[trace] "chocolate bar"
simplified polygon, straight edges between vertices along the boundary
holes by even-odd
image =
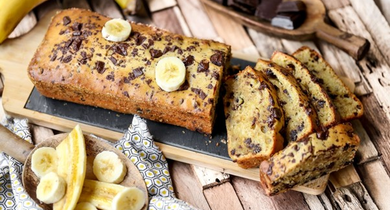
[[[299,13],[281,13],[276,15],[271,21],[271,25],[274,26],[286,29],[292,30],[297,28],[300,26],[301,26],[305,19],[306,15],[306,13],[302,13],[298,12]]]

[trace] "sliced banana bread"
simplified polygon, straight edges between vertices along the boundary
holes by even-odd
[[[262,162],[260,168],[260,177],[262,185],[268,195],[274,195],[287,190],[297,185],[301,185],[324,175],[340,169],[346,166],[352,162],[356,152],[360,143],[359,137],[353,133],[353,127],[348,123],[346,124],[339,124],[327,130],[326,135],[319,138],[315,132],[300,142],[291,142],[281,151],[272,156],[270,159]]]
[[[326,92],[321,86],[318,82],[316,78],[302,63],[292,56],[281,52],[275,51],[271,57],[271,61],[289,70],[298,82],[302,90],[309,98],[311,103],[315,109],[317,113],[320,124],[322,127],[326,128],[331,126],[337,124],[339,117],[337,112],[330,98]]]
[[[227,77],[224,85],[226,92],[224,99],[224,109],[226,121],[228,144],[228,153],[232,160],[237,163],[240,167],[245,168],[258,167],[262,161],[271,157],[271,155],[283,148],[283,138],[279,132],[284,124],[284,117],[282,108],[279,105],[275,90],[272,85],[264,78],[261,72],[257,72],[248,66],[237,74]]]
[[[360,117],[363,115],[363,106],[359,99],[353,94],[337,75],[332,68],[323,58],[319,53],[305,46],[297,50],[293,55],[296,58],[304,64],[311,72],[317,79],[320,84],[327,92],[341,117],[341,121],[346,121]]]
[[[285,124],[285,136],[288,141],[298,141],[303,138],[314,132],[317,127],[318,121],[317,115],[308,98],[302,91],[294,77],[284,68],[277,65],[277,64],[267,61],[259,59],[254,69],[264,73],[276,89],[279,102],[283,109],[286,117]]]

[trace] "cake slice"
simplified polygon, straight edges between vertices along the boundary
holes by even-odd
[[[262,162],[260,168],[260,179],[263,187],[268,195],[275,195],[279,193],[287,191],[297,185],[301,185],[315,179],[345,167],[352,162],[356,152],[360,143],[359,137],[354,133],[351,125],[349,123],[345,124],[339,124],[329,129],[325,132],[325,136],[318,137],[315,132],[300,142],[291,142],[282,150],[274,155],[268,160]]]
[[[271,57],[271,61],[289,70],[298,82],[302,90],[309,98],[311,103],[316,111],[321,127],[326,128],[336,124],[339,120],[339,116],[330,98],[326,92],[321,86],[318,82],[316,78],[302,63],[292,56],[281,52],[275,51]]]
[[[340,115],[342,121],[346,121],[357,118],[361,117],[363,114],[363,106],[359,99],[355,96],[336,74],[332,68],[323,58],[319,53],[305,46],[297,50],[297,51],[292,54],[296,58],[306,66],[317,79],[321,86],[326,90],[337,110]]]
[[[28,73],[29,77],[38,91],[46,97],[99,107],[127,114],[136,114],[142,117],[159,122],[180,126],[192,130],[208,134],[212,133],[221,82],[231,57],[230,46],[219,42],[188,37],[151,26],[138,23],[130,22],[132,30],[128,38],[120,42],[107,41],[102,34],[102,29],[106,22],[112,19],[88,10],[74,8],[61,11],[53,17],[42,42],[33,57],[28,67]],[[177,91],[167,92],[159,87],[155,79],[157,62],[166,57],[173,57],[182,60],[186,69],[185,81]]]
[[[228,153],[232,160],[238,164],[241,168],[247,168],[258,167],[262,161],[268,159],[273,154],[283,148],[283,136],[279,133],[284,123],[284,117],[282,109],[279,105],[275,90],[272,85],[264,78],[261,72],[257,72],[248,66],[237,74],[227,77],[224,84],[226,91],[224,98],[224,109],[226,121],[228,144]]]
[[[264,73],[276,89],[279,102],[283,109],[285,114],[285,136],[288,141],[298,141],[312,133],[317,129],[318,121],[317,115],[308,98],[300,88],[296,80],[285,68],[281,67],[274,63],[260,59],[256,64],[255,69]]]

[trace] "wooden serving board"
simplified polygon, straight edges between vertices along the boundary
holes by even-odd
[[[77,123],[81,125],[82,129],[85,133],[91,133],[110,140],[117,140],[122,137],[123,131],[102,126],[97,126],[92,124],[62,116],[56,116],[42,112],[34,111],[25,107],[29,102],[30,95],[33,89],[33,85],[27,75],[27,66],[39,44],[42,40],[50,20],[56,12],[51,12],[39,22],[37,26],[29,33],[19,38],[5,41],[0,47],[0,71],[5,77],[5,86],[3,94],[3,106],[6,112],[10,115],[28,118],[32,123],[68,133]],[[228,158],[224,157],[227,154],[213,155],[200,151],[187,149],[170,144],[155,142],[159,147],[167,158],[178,161],[205,167],[218,171],[254,180],[259,180],[259,169],[248,169],[244,170],[239,167]],[[319,194],[323,192],[326,186],[328,177],[325,177],[304,186],[298,186],[295,190],[311,194]],[[50,108],[55,110],[57,107],[47,107],[47,104],[42,104],[42,109]],[[219,147],[226,147],[225,143],[219,141]],[[159,133],[155,132],[151,134],[158,138]],[[125,122],[129,125],[131,122]],[[215,144],[218,142],[211,142]]]

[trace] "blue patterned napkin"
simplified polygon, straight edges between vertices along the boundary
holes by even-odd
[[[176,209],[191,210],[196,208],[181,200],[175,198],[167,163],[165,158],[159,148],[155,145],[151,134],[150,134],[145,120],[135,115],[132,123],[122,138],[113,145],[115,147],[124,153],[136,165],[144,179],[148,190],[149,198],[149,210],[167,210]],[[4,153],[0,153],[0,210],[11,209],[18,209],[39,210],[41,209],[28,195],[22,185],[22,178],[23,164]],[[10,118],[5,120],[2,124],[10,130],[32,144],[32,142],[27,119],[16,119]]]

